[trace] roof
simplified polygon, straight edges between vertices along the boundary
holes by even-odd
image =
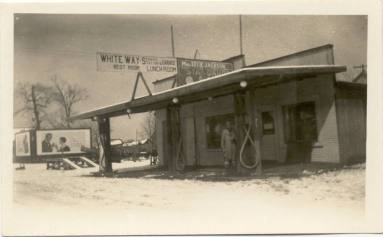
[[[319,50],[327,48],[333,48],[333,45],[331,44],[326,44],[324,45],[312,48],[307,49],[302,51],[294,52],[296,53],[289,54],[275,58],[270,59],[265,61],[260,62],[247,66],[248,67],[262,66],[264,64],[276,61],[287,58],[294,56],[296,56],[308,53],[310,52]]]
[[[357,83],[357,82],[341,81],[336,81],[335,84],[337,87],[347,88],[351,88],[365,90],[367,89],[367,84]]]
[[[227,62],[238,58],[242,58],[246,55],[242,54],[238,54],[240,55],[233,56],[226,59],[222,60],[222,62]]]
[[[238,85],[242,81],[246,81],[248,85],[247,88],[261,87],[280,83],[291,80],[295,80],[301,78],[313,76],[320,74],[338,73],[346,70],[346,66],[332,65],[312,65],[308,66],[285,66],[263,67],[244,68],[216,76],[170,89],[155,93],[150,96],[143,97],[132,100],[129,100],[108,106],[99,108],[72,116],[71,120],[80,119],[85,119],[92,118],[96,116],[105,117],[110,117],[124,115],[131,113],[137,113],[150,111],[164,108],[172,104],[172,99],[176,97],[180,104],[190,103],[203,100],[209,97],[213,97],[225,95],[233,93],[237,91],[244,90]]]

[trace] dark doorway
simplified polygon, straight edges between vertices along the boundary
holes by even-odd
[[[315,102],[311,101],[292,105],[283,106],[284,128],[285,141],[287,145],[287,162],[311,162],[312,145],[317,141],[318,135],[317,130],[316,111]]]

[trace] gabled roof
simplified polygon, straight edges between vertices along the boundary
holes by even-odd
[[[311,65],[309,66],[286,66],[262,67],[244,68],[181,86],[167,90],[152,94],[153,95],[125,101],[112,105],[99,108],[72,116],[71,120],[80,119],[85,119],[92,118],[96,116],[103,117],[110,117],[124,115],[131,113],[139,113],[164,108],[172,104],[172,99],[177,97],[179,105],[198,101],[213,97],[230,94],[244,89],[239,86],[240,81],[246,81],[248,88],[262,87],[307,77],[312,77],[321,74],[338,73],[346,70],[346,66],[330,65]]]

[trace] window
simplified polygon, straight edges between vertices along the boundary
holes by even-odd
[[[290,142],[302,142],[317,141],[317,128],[316,121],[315,102],[304,102],[306,103],[301,103],[293,105],[283,106],[284,125],[285,133],[285,141]]]
[[[262,112],[262,130],[264,135],[271,135],[275,133],[274,119],[273,116],[272,112],[268,112],[270,111],[266,112]]]
[[[230,122],[234,127],[234,115],[232,114],[227,114],[223,115],[219,115],[206,118],[205,122],[206,126],[207,146],[208,149],[218,149],[220,148],[221,136],[222,131],[225,126],[226,122]]]

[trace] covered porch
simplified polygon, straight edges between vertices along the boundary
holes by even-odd
[[[254,171],[259,174],[262,170],[261,145],[260,143],[262,132],[258,123],[261,119],[258,109],[252,105],[252,100],[254,96],[254,90],[257,88],[262,88],[305,79],[315,78],[319,75],[332,75],[346,70],[346,66],[328,65],[313,65],[311,66],[288,66],[266,67],[250,67],[237,70],[224,74],[156,93],[149,92],[148,96],[135,99],[134,96],[130,100],[75,115],[71,119],[91,119],[97,122],[99,126],[100,138],[104,153],[104,170],[107,174],[113,171],[110,147],[110,118],[112,117],[163,109],[166,109],[166,136],[164,136],[165,150],[166,157],[162,157],[164,167],[170,171],[177,171],[184,170],[185,166],[182,136],[183,131],[181,127],[180,116],[180,109],[184,105],[200,101],[208,100],[224,96],[231,95],[235,98],[233,106],[235,118],[235,129],[238,135],[238,140],[246,144],[242,148],[252,155],[243,158],[239,155],[241,147],[237,146],[236,159],[236,172],[242,173],[246,173]]]

